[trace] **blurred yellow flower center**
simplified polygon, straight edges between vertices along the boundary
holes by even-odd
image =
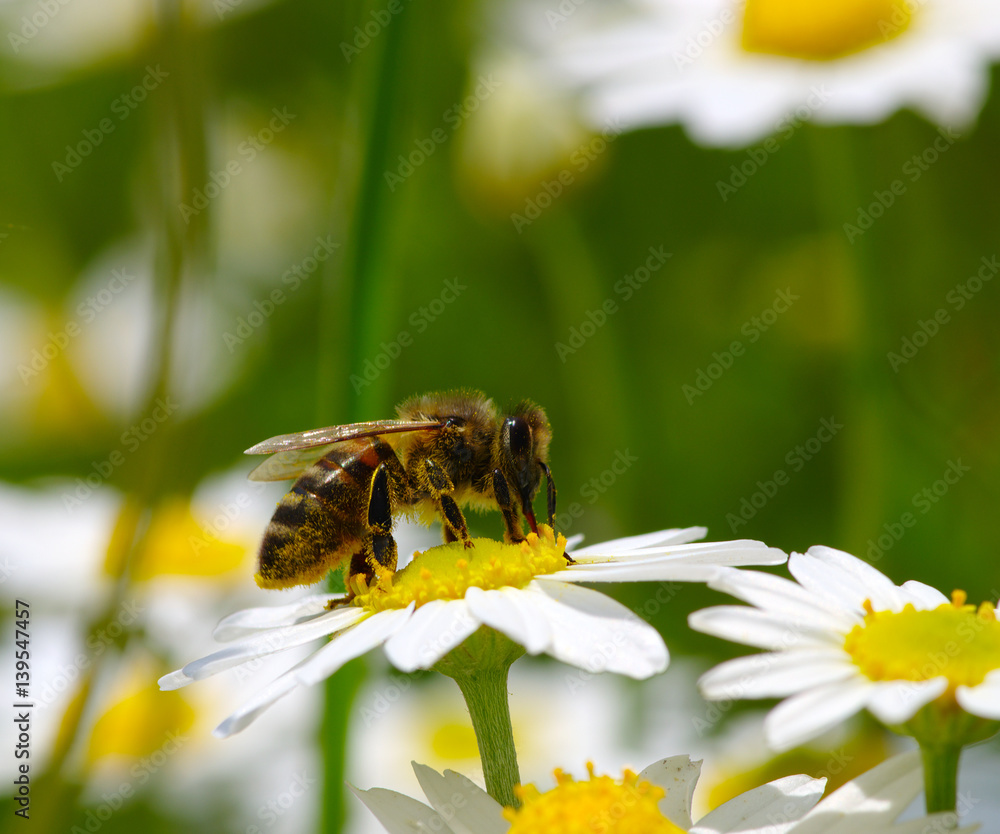
[[[444,722],[433,728],[430,740],[430,745],[435,755],[441,758],[453,760],[460,759],[478,759],[479,751],[474,729],[470,724],[452,721]]]
[[[749,52],[765,53],[810,60],[831,60],[872,47],[902,34],[910,25],[912,0],[817,0],[811,3],[800,0],[746,0],[742,38],[742,47]]]
[[[484,538],[473,538],[474,547],[467,548],[460,542],[449,543],[416,554],[411,563],[395,574],[384,574],[369,587],[361,576],[353,578],[354,605],[374,611],[406,608],[413,601],[417,607],[433,600],[462,599],[469,588],[478,587],[486,590],[507,587],[522,588],[537,575],[555,572],[566,567],[564,535],[556,537],[549,526],[539,525],[540,536],[530,532],[525,541],[517,544],[507,544]]]
[[[560,770],[554,771],[558,786],[542,794],[533,785],[519,786],[514,791],[523,804],[518,809],[504,808],[504,816],[511,824],[508,834],[596,834],[683,834],[683,830],[664,817],[657,804],[665,796],[663,789],[645,781],[640,782],[636,773],[626,770],[621,780],[615,780],[608,776],[595,776],[592,763],[588,763],[589,780],[578,782]]]
[[[941,676],[947,677],[951,689],[959,685],[974,686],[982,683],[987,673],[1000,668],[1000,627],[993,605],[984,602],[979,608],[965,604],[966,594],[962,591],[954,591],[951,602],[932,610],[917,610],[909,604],[901,612],[875,611],[867,600],[865,623],[854,627],[845,639],[845,649],[866,676],[875,681],[890,680],[922,681]]]

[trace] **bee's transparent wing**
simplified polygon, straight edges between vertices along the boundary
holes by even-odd
[[[261,442],[246,450],[245,454],[273,454],[250,473],[249,479],[255,481],[268,481],[287,480],[298,476],[330,451],[334,444],[343,441],[386,434],[435,429],[443,426],[443,422],[430,420],[405,421],[397,420],[381,420],[336,426],[277,436]]]
[[[252,481],[281,481],[296,478],[304,472],[332,449],[334,444],[329,444],[322,446],[317,446],[280,452],[274,454],[251,471],[247,478]]]

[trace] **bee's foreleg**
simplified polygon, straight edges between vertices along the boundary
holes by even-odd
[[[461,540],[467,548],[473,546],[469,533],[466,521],[459,507],[450,494],[455,489],[446,472],[436,463],[429,458],[424,461],[424,469],[427,476],[427,480],[442,517],[446,542]]]
[[[389,468],[384,462],[377,467],[371,482],[368,507],[368,526],[372,533],[372,570],[377,565],[393,573],[396,569],[398,554],[397,547],[392,534],[392,521],[389,485]]]
[[[523,541],[524,537],[517,509],[512,500],[507,482],[502,473],[499,469],[494,469],[492,474],[494,495],[502,513],[505,525],[505,540],[511,543]]]

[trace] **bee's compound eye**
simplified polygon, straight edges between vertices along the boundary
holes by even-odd
[[[525,419],[518,417],[508,417],[505,421],[505,425],[509,448],[514,458],[523,458],[530,455],[532,440],[530,427]]]
[[[446,419],[444,425],[447,428],[459,428],[465,425],[465,420],[462,418],[453,416]]]

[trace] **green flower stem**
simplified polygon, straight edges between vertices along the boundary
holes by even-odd
[[[938,745],[921,743],[924,777],[926,809],[928,814],[940,812],[950,812],[956,815],[950,827],[955,827],[957,820],[956,808],[957,800],[957,778],[959,761],[962,750],[961,745]]]
[[[514,787],[520,780],[508,703],[507,682],[509,667],[502,669],[488,669],[455,678],[465,699],[476,735],[487,790],[491,797],[504,806],[516,807],[519,803],[514,794]]]
[[[503,806],[518,807],[520,803],[515,797],[514,788],[520,781],[508,703],[507,681],[510,665],[524,653],[524,648],[489,627],[482,627],[433,667],[437,671],[455,680],[464,696],[476,736],[488,794]]]

